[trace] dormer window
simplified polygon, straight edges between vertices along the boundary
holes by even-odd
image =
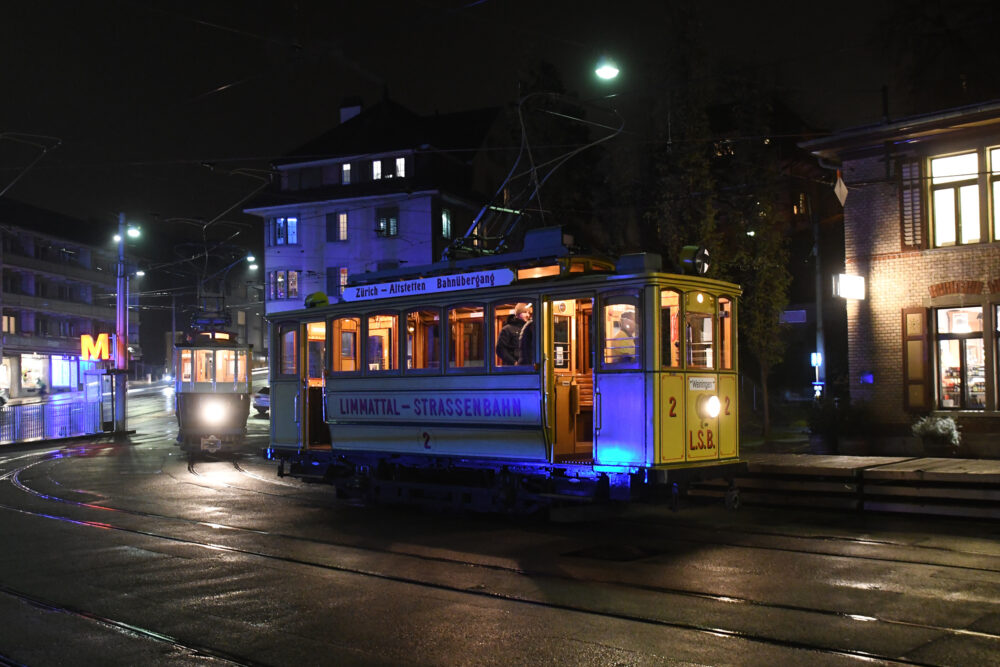
[[[382,167],[381,160],[374,160],[372,163],[372,176],[373,180],[378,180],[382,178]]]
[[[341,166],[341,182],[344,186],[351,183],[351,163],[346,163]]]
[[[395,174],[397,178],[402,178],[406,176],[405,169],[405,157],[397,157],[395,160]]]

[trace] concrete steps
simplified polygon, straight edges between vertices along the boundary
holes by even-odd
[[[854,511],[895,512],[981,518],[1000,518],[1000,461],[936,458],[815,455],[807,454],[762,454],[748,455],[748,473],[734,480],[741,493],[741,501],[746,504],[797,507],[816,507]],[[724,482],[702,482],[691,488],[688,495],[695,497],[723,498],[727,487]]]

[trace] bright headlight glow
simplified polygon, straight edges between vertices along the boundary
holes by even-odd
[[[228,412],[226,403],[218,399],[210,399],[203,402],[200,408],[200,415],[203,422],[210,425],[221,425],[225,420]]]
[[[697,406],[699,415],[703,418],[709,418],[714,419],[720,414],[721,408],[721,403],[718,397],[719,396],[712,395],[708,396],[702,396],[699,398]]]

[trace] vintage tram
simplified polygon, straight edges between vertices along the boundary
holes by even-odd
[[[679,487],[693,479],[731,477],[739,470],[737,331],[739,286],[690,273],[664,271],[659,255],[626,255],[616,262],[569,254],[558,229],[529,232],[522,252],[450,261],[411,270],[365,274],[346,286],[342,302],[271,314],[271,434],[266,456],[279,461],[278,474],[334,484],[339,495],[381,502],[432,502],[485,510],[527,510],[562,500],[631,499],[661,494],[675,499]],[[513,359],[501,338],[508,323],[516,329],[519,348]]]
[[[177,444],[188,454],[208,453],[213,454],[231,452],[245,442],[252,390],[252,378],[250,370],[251,346],[240,343],[235,335],[225,331],[208,329],[191,331],[185,335],[184,340],[175,344],[175,411],[178,425]]]

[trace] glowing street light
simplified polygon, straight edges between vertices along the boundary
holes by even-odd
[[[610,80],[616,78],[620,71],[614,61],[608,58],[604,57],[600,59],[594,73],[602,80]]]

